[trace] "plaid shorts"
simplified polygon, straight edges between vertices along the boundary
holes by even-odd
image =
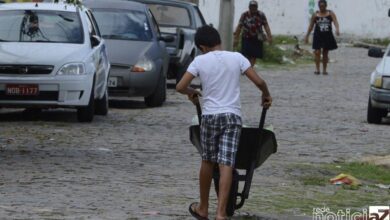
[[[232,113],[221,113],[223,114],[207,115],[203,115],[201,123],[201,142],[203,151],[202,156],[202,160],[208,161],[229,166],[234,167],[235,163],[235,160],[241,132],[241,117]]]

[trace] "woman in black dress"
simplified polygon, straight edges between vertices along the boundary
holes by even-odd
[[[327,0],[319,0],[318,5],[320,10],[313,14],[308,30],[307,34],[305,38],[305,42],[308,43],[308,39],[313,27],[315,27],[314,31],[313,40],[313,46],[315,57],[316,71],[313,73],[320,74],[321,50],[322,52],[323,74],[327,76],[327,64],[329,59],[328,54],[329,50],[337,49],[337,44],[332,31],[332,22],[336,29],[336,35],[338,36],[340,35],[339,30],[339,25],[335,14],[332,10],[327,10]]]

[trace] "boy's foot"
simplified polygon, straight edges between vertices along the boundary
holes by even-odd
[[[316,75],[319,75],[321,73],[318,71],[314,71],[315,76]]]
[[[328,72],[323,72],[323,75],[328,75]]]
[[[204,217],[197,213],[197,208],[199,203],[198,202],[194,202],[192,203],[191,203],[189,207],[189,211],[192,216],[198,220],[210,220],[206,217]]]

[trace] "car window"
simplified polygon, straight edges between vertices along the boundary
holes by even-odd
[[[37,10],[38,11],[30,10],[12,10],[10,11],[2,11],[0,14],[0,41],[21,42],[48,42],[71,43],[83,43],[83,31],[80,19],[76,12],[49,11]]]
[[[130,10],[116,9],[93,9],[93,12],[97,21],[98,26],[101,32],[103,38],[110,39],[125,40],[152,41],[152,35],[147,18],[145,13],[141,11]]]
[[[159,29],[158,24],[153,15],[151,11],[149,10],[148,9],[148,13],[151,18],[152,22],[151,23],[152,28],[153,28],[159,37],[161,34]]]
[[[165,5],[153,4],[148,4],[149,7],[157,21],[160,26],[171,26],[190,27],[191,25],[191,21],[190,14],[187,9],[182,7]]]
[[[87,12],[85,12],[87,16],[86,15],[87,19],[88,31],[90,36],[95,35],[97,35],[96,29],[93,24],[90,18],[91,17],[89,17]]]
[[[93,14],[88,11],[86,13],[89,21],[88,22],[90,26],[91,24],[92,32],[90,32],[94,35],[99,36],[100,38],[100,33],[99,29],[97,25],[97,23],[93,15]]]
[[[198,7],[195,7],[195,12],[194,14],[196,23],[196,27],[198,28],[203,26],[207,24],[206,23],[203,16]]]

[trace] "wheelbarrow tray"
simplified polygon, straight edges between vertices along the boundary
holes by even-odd
[[[241,135],[240,139],[237,153],[236,158],[235,169],[249,169],[253,161],[255,161],[255,168],[257,168],[263,164],[267,159],[270,155],[277,152],[277,144],[275,134],[271,131],[265,129],[253,128],[243,127],[241,131]],[[200,139],[200,129],[199,125],[194,125],[189,127],[190,133],[190,139],[191,143],[195,146],[199,153],[202,154],[202,149]]]

